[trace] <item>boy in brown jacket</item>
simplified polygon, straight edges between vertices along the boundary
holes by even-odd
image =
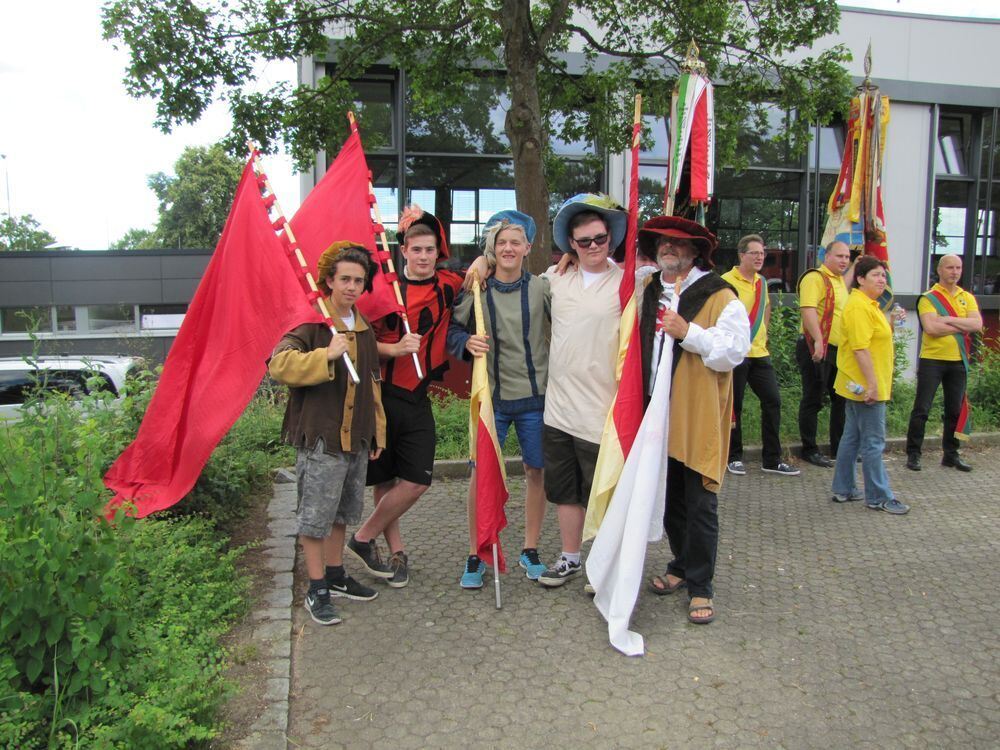
[[[269,372],[275,380],[289,386],[288,403],[282,429],[282,438],[297,449],[298,510],[299,535],[311,584],[304,603],[314,621],[325,626],[341,622],[330,595],[365,601],[376,598],[377,592],[355,581],[343,571],[343,551],[347,524],[358,524],[362,516],[367,460],[377,458],[385,446],[385,417],[381,402],[379,364],[375,337],[368,322],[354,306],[357,299],[370,285],[374,267],[366,250],[351,242],[336,242],[318,260],[319,289],[328,296],[328,305],[337,333],[324,324],[303,324],[282,337],[269,363]],[[347,352],[361,380],[356,385],[347,372],[342,355]]]

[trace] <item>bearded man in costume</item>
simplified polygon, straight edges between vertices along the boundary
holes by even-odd
[[[700,224],[680,217],[663,216],[648,220],[639,233],[639,253],[655,261],[661,270],[648,278],[642,297],[640,316],[644,384],[647,400],[653,389],[658,364],[666,346],[672,346],[673,370],[671,383],[666,501],[664,527],[673,556],[664,574],[650,579],[649,588],[658,595],[668,595],[686,587],[690,596],[688,619],[695,624],[706,624],[716,619],[713,584],[719,533],[717,498],[726,469],[733,405],[732,370],[742,362],[750,348],[750,327],[747,312],[731,285],[712,272],[710,257],[717,244],[715,236]]]

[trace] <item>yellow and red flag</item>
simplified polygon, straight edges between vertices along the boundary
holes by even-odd
[[[635,439],[643,414],[643,388],[635,280],[638,227],[638,157],[641,126],[641,97],[637,95],[631,151],[631,170],[628,220],[626,236],[624,272],[619,289],[620,304],[622,312],[619,333],[618,373],[619,386],[604,428],[584,526],[584,539],[594,538],[612,497],[626,459]]]
[[[473,358],[470,400],[470,456],[475,466],[476,515],[478,556],[484,560],[493,560],[493,549],[496,545],[498,572],[506,572],[506,563],[501,551],[499,534],[507,525],[504,507],[508,497],[505,468],[501,450],[497,437],[485,355]],[[482,336],[486,335],[478,276],[473,284],[475,325],[476,335]]]

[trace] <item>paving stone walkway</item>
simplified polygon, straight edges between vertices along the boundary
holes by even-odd
[[[609,647],[605,624],[583,591],[583,577],[557,590],[543,590],[515,569],[503,577],[504,607],[495,610],[490,574],[485,589],[472,593],[457,586],[465,554],[464,481],[438,480],[403,522],[412,562],[411,585],[395,591],[378,582],[380,597],[372,603],[342,602],[343,624],[326,628],[314,625],[302,608],[303,574],[297,573],[291,625],[291,688],[287,734],[288,748],[675,748],[679,747],[852,748],[996,747],[1000,733],[1000,615],[995,593],[1000,586],[1000,448],[965,452],[976,468],[970,475],[937,466],[940,454],[926,453],[923,473],[905,471],[902,453],[888,454],[890,476],[897,495],[914,508],[905,518],[872,512],[859,503],[836,505],[829,500],[830,471],[807,466],[798,478],[767,476],[753,463],[746,477],[727,477],[720,500],[721,534],[716,584],[719,619],[709,627],[686,622],[686,597],[641,594],[632,626],[646,637],[647,655],[628,659]],[[512,478],[505,550],[516,561],[523,521],[523,482]],[[558,552],[556,517],[550,508],[540,550],[546,560]],[[665,541],[649,547],[646,573],[661,572],[669,556]],[[372,582],[354,567],[354,576]]]

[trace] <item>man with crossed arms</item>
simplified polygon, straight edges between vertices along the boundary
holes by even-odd
[[[944,402],[942,445],[943,451],[942,466],[955,468],[966,473],[973,468],[960,457],[956,432],[964,433],[968,417],[968,405],[966,391],[970,343],[970,335],[982,329],[983,323],[975,297],[958,286],[963,271],[962,260],[956,255],[948,254],[941,257],[937,267],[939,281],[918,300],[917,309],[923,331],[917,373],[917,387],[907,433],[907,469],[921,471],[921,450],[929,411],[939,384],[943,386]]]

